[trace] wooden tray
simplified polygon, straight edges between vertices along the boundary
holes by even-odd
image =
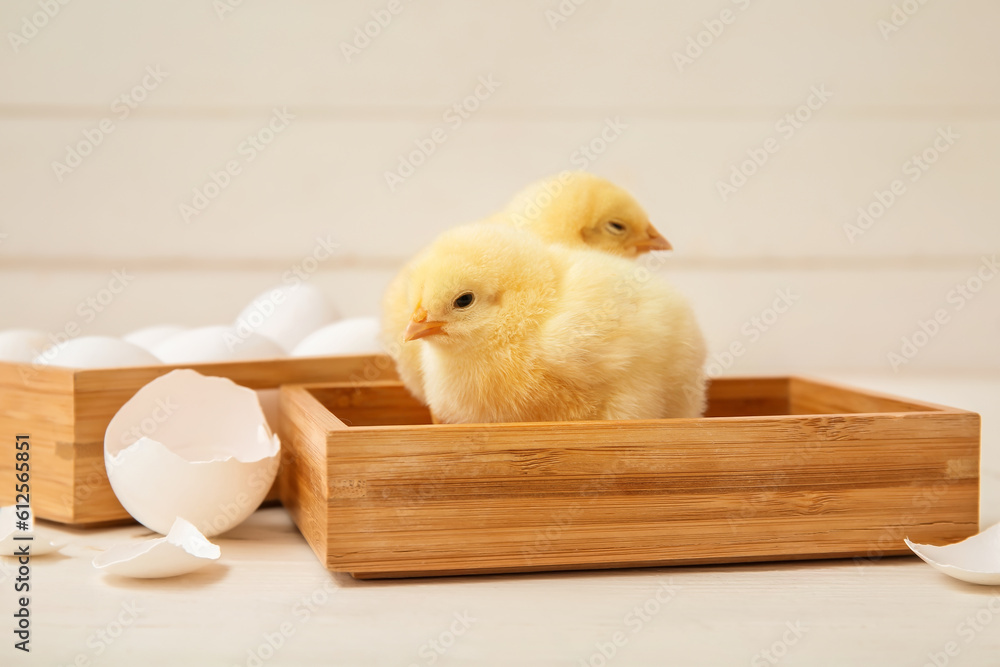
[[[708,417],[697,419],[458,425],[430,425],[430,415],[396,382],[281,387],[281,433],[285,456],[279,479],[281,498],[320,560],[331,570],[348,572],[359,578],[376,578],[847,557],[875,558],[908,552],[903,537],[929,544],[962,539],[978,531],[980,418],[975,413],[792,377],[715,380],[711,385]]]
[[[381,356],[305,358],[223,363],[81,370],[53,367],[35,367],[30,364],[0,363],[0,481],[0,504],[12,504],[14,500],[15,435],[30,434],[30,494],[35,516],[70,524],[92,524],[130,519],[115,497],[107,479],[103,451],[104,435],[108,424],[119,408],[143,386],[155,378],[178,368],[191,368],[203,374],[230,378],[239,384],[256,389],[277,388],[280,384],[329,381],[357,381],[396,377],[392,360]]]

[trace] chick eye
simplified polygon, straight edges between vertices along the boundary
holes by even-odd
[[[474,293],[467,292],[458,296],[453,303],[454,308],[459,309],[463,309],[471,306],[475,299]]]
[[[624,233],[626,230],[626,226],[622,223],[618,221],[612,220],[605,225],[609,232],[616,235]]]

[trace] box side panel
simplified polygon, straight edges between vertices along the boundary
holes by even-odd
[[[944,407],[853,388],[841,386],[804,378],[793,377],[789,379],[790,395],[790,414],[844,414],[936,411]]]
[[[397,379],[394,364],[389,357],[382,355],[358,355],[352,356],[283,359],[221,363],[168,365],[134,368],[85,370],[77,372],[77,392],[137,391],[140,387],[159,376],[179,368],[190,368],[204,375],[226,377],[241,385],[256,389],[275,388],[284,384],[305,384],[321,382],[364,382],[378,380]]]
[[[326,385],[319,387],[310,387],[309,391],[325,408],[334,414],[347,426],[378,426],[431,424],[432,420],[428,408],[416,400],[403,385],[397,382],[376,382],[363,384]]]
[[[428,408],[416,400],[400,382],[388,380],[362,383],[327,384],[309,387],[312,394],[329,410],[350,426],[422,425],[432,423]],[[775,415],[789,414],[789,378],[721,378],[713,380],[709,385],[707,416],[718,417]]]
[[[123,404],[148,382],[176,368],[189,367],[203,374],[225,377],[254,388],[274,388],[280,384],[325,381],[363,381],[396,378],[394,367],[388,356],[355,356],[132,368],[76,370],[16,364],[0,363],[0,477],[13,480],[14,450],[13,438],[17,431],[32,434],[32,479],[33,503],[37,517],[68,523],[85,524],[130,520],[129,516],[117,501],[107,479],[103,457],[103,441],[107,425]],[[13,500],[13,487],[0,486],[0,503]],[[268,499],[277,498],[277,488],[268,495]]]
[[[278,484],[281,501],[320,560],[325,563],[327,555],[328,519],[329,514],[326,471],[327,459],[327,431],[337,427],[337,420],[302,387],[286,386],[281,388],[279,400],[281,405],[279,431],[282,447],[282,461],[278,476]]]
[[[869,558],[905,551],[903,536],[931,543],[963,538],[978,530],[978,420],[963,413],[698,420],[679,420],[646,427],[644,422],[478,428],[349,429],[330,434],[328,567],[365,576],[408,576],[465,572],[512,571],[842,556]]]
[[[24,434],[30,435],[29,468],[30,502],[36,517],[68,522],[73,521],[73,470],[74,464],[71,444],[73,431],[73,407],[72,390],[60,386],[60,382],[45,382],[30,384],[16,382],[20,376],[8,373],[7,378],[15,382],[0,384],[0,479],[5,480],[0,486],[0,504],[13,504],[15,497],[16,435]],[[42,370],[38,372],[39,377],[49,375]],[[63,374],[56,374],[56,378],[63,378]],[[30,366],[23,366],[30,371]]]
[[[75,380],[74,371],[66,368],[36,365],[28,363],[16,363],[0,361],[0,386],[19,389],[27,389],[41,393],[52,394],[67,394],[72,392]]]
[[[104,454],[104,445],[103,440],[96,442],[75,442],[71,449],[75,464],[73,474],[73,495],[72,502],[74,509],[73,524],[92,524],[112,522],[130,521],[132,518],[119,502],[108,480]]]
[[[717,378],[710,381],[708,388],[708,404],[705,417],[761,416],[766,415],[782,415],[789,414],[789,378],[777,377],[775,378]]]
[[[108,480],[104,457],[104,439],[108,424],[123,404],[132,397],[141,385],[124,388],[113,388],[121,379],[115,371],[101,370],[100,374],[108,380],[109,389],[102,391],[76,391],[74,398],[74,433],[70,450],[75,462],[73,474],[73,523],[82,525],[131,520],[131,516],[121,505],[114,493]]]

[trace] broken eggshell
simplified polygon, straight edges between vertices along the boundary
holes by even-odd
[[[24,546],[28,546],[29,556],[38,556],[47,554],[60,550],[66,543],[59,534],[34,523],[33,518],[29,509],[28,530],[24,531],[17,528],[18,519],[16,505],[0,507],[0,556],[24,555],[21,550]],[[30,540],[14,538],[30,537]]]
[[[155,531],[166,534],[178,516],[190,521],[207,537],[223,533],[246,519],[261,503],[275,479],[279,462],[280,442],[268,426],[255,392],[224,378],[204,376],[190,369],[177,369],[146,384],[113,416],[105,435],[105,461],[110,483],[120,503],[136,520]]]
[[[939,571],[950,576],[970,583],[986,585],[1000,585],[1000,522],[985,531],[954,544],[943,546],[937,546],[915,543],[905,538],[906,545],[920,558]]]
[[[218,559],[221,554],[220,547],[212,543],[189,522],[178,517],[165,537],[145,540],[141,542],[127,542],[116,545],[94,558],[93,564],[96,568],[113,575],[136,578],[162,578],[183,575],[199,569]]]

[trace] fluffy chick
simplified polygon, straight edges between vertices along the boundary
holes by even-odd
[[[390,283],[383,297],[382,306],[382,321],[380,340],[383,348],[395,362],[398,375],[411,394],[422,403],[427,404],[427,400],[424,392],[422,370],[420,364],[419,346],[405,344],[404,332],[409,322],[413,308],[409,302],[409,292],[410,278],[414,267],[426,252],[426,249],[405,265]]]
[[[589,247],[625,257],[634,257],[652,250],[669,250],[673,247],[652,225],[645,211],[629,192],[611,182],[590,173],[568,171],[532,184],[514,196],[501,212],[492,217],[491,221],[510,225],[531,231],[547,241],[578,247]]]
[[[673,247],[651,224],[645,211],[627,191],[607,180],[585,172],[564,172],[530,185],[514,196],[503,210],[491,217],[488,221],[528,230],[548,242],[575,247],[589,247],[614,255],[633,258],[653,250],[669,250]],[[400,270],[383,297],[382,344],[396,362],[397,371],[405,385],[417,399],[426,404],[418,346],[402,345],[402,335],[413,309],[407,307],[409,277],[416,258]]]
[[[505,226],[479,224],[457,228],[443,235],[413,264],[408,293],[413,312],[405,333],[406,345],[418,346],[426,401],[438,419],[451,423],[695,417],[703,413],[705,398],[705,344],[690,307],[681,295],[655,277],[636,273],[635,263],[603,253],[546,244],[535,235]]]

